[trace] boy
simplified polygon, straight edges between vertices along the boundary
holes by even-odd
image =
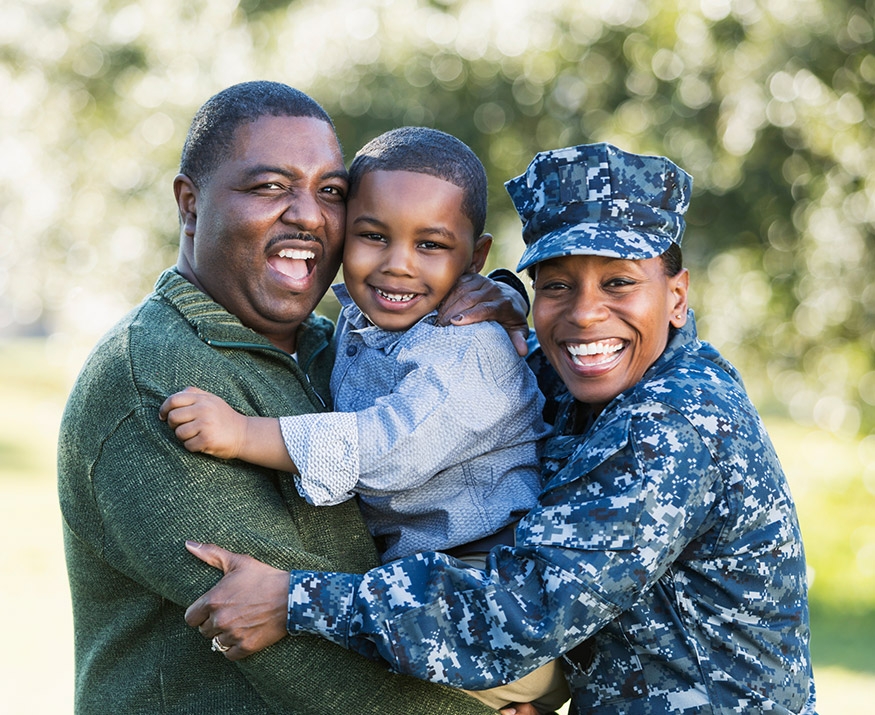
[[[364,147],[351,163],[344,264],[345,286],[334,286],[343,308],[338,324],[337,356],[330,384],[335,412],[272,419],[239,415],[216,396],[191,388],[168,398],[160,412],[188,449],[227,459],[237,458],[293,474],[299,494],[315,505],[336,504],[358,495],[363,514],[387,562],[423,550],[440,550],[482,567],[485,555],[495,544],[513,544],[514,525],[535,503],[540,490],[538,441],[549,432],[540,415],[544,403],[533,376],[502,328],[492,323],[443,327],[435,326],[436,309],[462,274],[482,270],[492,239],[485,233],[486,177],[482,164],[464,143],[440,131],[407,126],[379,136]],[[546,689],[483,700],[493,706],[537,697],[556,686],[554,681]],[[559,682],[559,695],[546,703],[552,710],[567,698],[563,679],[556,668],[546,679]],[[296,251],[279,270],[292,270],[307,258],[306,251]]]

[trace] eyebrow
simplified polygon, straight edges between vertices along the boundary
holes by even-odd
[[[435,235],[443,237],[447,239],[458,239],[455,233],[443,227],[433,227],[429,226],[417,230],[417,235]],[[365,223],[370,224],[382,229],[389,228],[386,223],[371,215],[359,215],[354,218],[351,223],[354,224]]]
[[[299,175],[295,172],[272,165],[265,165],[263,164],[250,167],[243,174],[248,178],[254,178],[263,174],[277,174],[285,177],[290,180],[296,179]],[[348,172],[344,169],[335,170],[323,173],[319,178],[324,179],[338,178],[348,182]]]

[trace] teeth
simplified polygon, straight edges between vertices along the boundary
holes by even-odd
[[[391,302],[404,302],[412,300],[415,297],[416,293],[400,294],[393,294],[387,293],[383,291],[378,288],[374,288],[378,295]]]
[[[574,356],[584,356],[601,354],[606,355],[614,353],[622,349],[623,343],[603,342],[596,342],[594,343],[589,343],[573,345],[568,345],[567,348],[570,354]]]
[[[278,256],[281,258],[286,258],[300,260],[315,259],[315,253],[312,251],[304,249],[284,249],[279,252]]]

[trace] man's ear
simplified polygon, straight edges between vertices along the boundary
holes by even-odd
[[[180,173],[174,178],[173,187],[179,213],[180,226],[183,233],[190,238],[194,236],[197,218],[197,204],[198,190],[195,184],[187,175]]]
[[[484,233],[475,241],[474,250],[471,263],[467,271],[469,273],[478,273],[483,269],[494,238],[489,234]]]

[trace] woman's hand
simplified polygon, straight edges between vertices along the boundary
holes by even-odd
[[[438,317],[438,324],[445,325],[451,323],[455,325],[463,325],[492,320],[499,323],[506,330],[519,355],[525,356],[529,350],[526,341],[529,331],[527,320],[528,305],[522,295],[510,285],[496,281],[477,273],[467,273],[462,275],[453,290],[440,307]]]
[[[540,715],[539,711],[530,703],[513,703],[498,711],[503,715]]]
[[[218,638],[226,658],[236,662],[279,641],[286,633],[289,573],[269,566],[249,556],[231,552],[211,544],[200,544],[188,541],[185,548],[206,563],[222,570],[225,575],[215,586],[200,597],[186,610],[185,619],[188,625],[199,629],[202,635],[208,639]]]

